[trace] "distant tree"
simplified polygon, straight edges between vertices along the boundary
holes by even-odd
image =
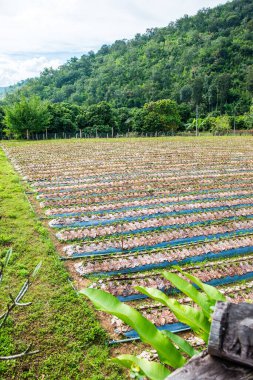
[[[252,104],[248,113],[245,115],[247,127],[248,129],[252,129],[253,127],[253,101]]]
[[[217,94],[217,104],[219,99],[221,110],[223,110],[224,103],[225,104],[228,100],[229,92],[231,84],[231,78],[230,74],[225,73],[221,74],[216,78]]]
[[[154,102],[146,103],[143,108],[144,112],[145,112],[144,117],[144,125],[145,131],[153,133],[158,132],[172,132],[176,131],[180,123],[180,118],[178,106],[176,102],[172,100],[168,99],[165,99]]]
[[[76,118],[80,111],[79,112],[80,107],[77,106],[69,103],[63,102],[61,103],[51,103],[48,108],[50,113],[51,117],[50,127],[49,128],[50,132],[72,132],[76,131],[77,127],[77,125]]]
[[[251,95],[252,97],[253,95],[253,65],[251,66],[249,66],[247,72],[246,81],[247,89]]]
[[[190,102],[192,95],[192,87],[190,85],[186,85],[182,87],[180,91],[180,101],[183,102]]]
[[[115,132],[122,134],[125,134],[131,132],[133,127],[133,116],[131,111],[132,110],[126,107],[122,107],[114,110],[116,128]]]
[[[4,115],[5,117],[4,109],[1,105],[0,108],[0,139],[4,138],[3,137],[4,121]]]
[[[50,114],[48,110],[48,104],[41,101],[38,97],[34,96],[29,98],[22,97],[20,101],[8,106],[4,107],[5,116],[4,119],[4,123],[7,128],[7,133],[12,134],[18,137],[25,137],[28,139],[31,133],[36,133],[45,131],[50,121]]]
[[[115,127],[115,120],[113,111],[109,103],[102,101],[102,102],[90,106],[87,110],[87,120],[89,127],[91,133],[107,133],[111,132],[113,136],[115,133],[114,129]]]
[[[80,111],[76,117],[76,125],[78,129],[82,131],[82,130],[86,129],[89,125],[88,114],[88,112],[86,108],[81,108],[80,106]]]
[[[203,95],[203,79],[200,77],[196,77],[193,82],[192,87],[192,99],[195,106],[197,106],[201,103]]]
[[[132,110],[133,128],[133,132],[139,135],[140,135],[145,132],[145,126],[144,122],[145,118],[147,112],[142,108],[133,108]]]
[[[182,103],[178,105],[179,113],[181,120],[182,123],[187,123],[187,122],[191,117],[191,105],[187,103]]]
[[[203,87],[204,83],[203,78],[199,77],[196,77],[193,82],[192,89],[192,99],[194,104],[196,108],[196,115],[195,119],[196,125],[195,124],[196,130],[196,136],[197,136],[199,132],[198,129],[199,121],[198,123],[199,113],[199,106],[202,101],[203,97]]]
[[[230,121],[228,116],[226,115],[218,117],[212,119],[212,126],[211,130],[214,135],[223,135],[228,134],[231,130]]]

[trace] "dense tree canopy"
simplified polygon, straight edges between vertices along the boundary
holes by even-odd
[[[180,122],[180,119],[177,102],[168,99],[166,100],[161,100],[154,102],[146,103],[144,106],[144,121],[143,119],[144,126],[143,130],[147,132],[155,133],[156,132],[172,132],[176,131]]]

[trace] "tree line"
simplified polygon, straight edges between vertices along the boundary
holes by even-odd
[[[80,137],[112,137],[131,134],[138,135],[158,135],[162,134],[173,135],[179,132],[191,132],[198,133],[202,131],[209,131],[215,134],[224,134],[228,133],[236,126],[237,129],[253,129],[253,107],[244,115],[230,117],[225,115],[215,117],[210,115],[205,118],[191,118],[189,122],[185,122],[185,109],[171,99],[164,99],[145,103],[143,107],[130,109],[126,107],[114,108],[107,102],[103,101],[99,103],[87,107],[64,102],[60,103],[53,103],[46,101],[42,101],[37,95],[30,98],[23,97],[12,104],[0,107],[0,131],[3,138],[21,138],[25,139],[34,138],[40,134],[47,138],[56,133],[74,134],[78,133]]]

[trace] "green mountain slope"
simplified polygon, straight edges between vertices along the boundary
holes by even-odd
[[[187,113],[187,107],[192,110],[196,103],[200,104],[200,112],[204,114],[213,111],[233,113],[235,108],[237,113],[247,112],[251,102],[253,87],[253,2],[249,0],[235,0],[211,9],[202,9],[193,17],[185,16],[174,23],[170,23],[167,27],[150,29],[143,35],[137,34],[133,40],[118,40],[110,46],[105,45],[96,53],[90,52],[79,59],[73,58],[56,70],[46,68],[39,78],[28,80],[22,90],[25,95],[37,94],[42,98],[55,102],[69,102],[81,105],[90,105],[104,100],[110,103],[114,107],[141,107],[144,103],[159,99],[170,98],[175,100],[179,103],[185,103]]]

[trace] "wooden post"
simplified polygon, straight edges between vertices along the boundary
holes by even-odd
[[[253,379],[253,370],[244,366],[240,366],[232,362],[219,358],[210,355],[205,351],[200,354],[195,356],[191,359],[188,362],[184,367],[180,368],[172,373],[166,380],[213,380],[211,379],[220,380],[248,380]]]
[[[167,380],[204,380],[208,379],[225,380],[248,380],[253,379],[253,304],[244,303],[234,304],[227,302],[216,302],[208,345],[208,350],[203,352],[199,355],[195,356],[183,367],[177,370],[167,377]]]
[[[241,364],[245,364],[253,368],[253,304],[243,303],[239,304],[235,304],[223,302],[217,302],[215,310],[209,339],[208,350],[209,354],[232,360]]]

